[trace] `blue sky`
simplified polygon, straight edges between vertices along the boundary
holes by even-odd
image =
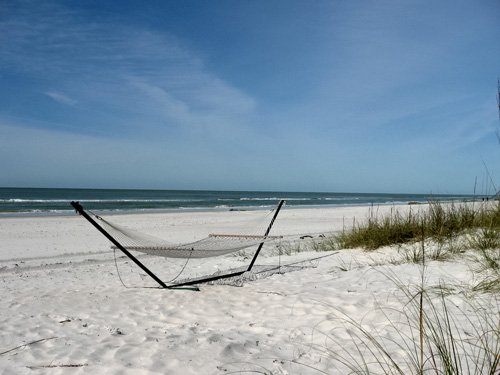
[[[438,193],[472,193],[477,178],[476,192],[483,193],[500,186],[500,146],[495,134],[500,124],[496,104],[496,81],[500,73],[500,1],[276,1],[272,0],[170,1],[1,1],[0,6],[0,186],[315,191]]]

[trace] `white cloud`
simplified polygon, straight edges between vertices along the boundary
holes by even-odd
[[[44,94],[48,96],[57,102],[61,103],[62,104],[73,106],[77,104],[77,101],[71,98],[67,95],[63,93],[55,91],[49,91],[44,93]]]
[[[93,124],[100,124],[100,132],[105,133],[107,128],[111,134],[126,125],[130,130],[135,127],[142,132],[149,127],[159,130],[159,127],[195,125],[205,127],[209,132],[211,127],[227,126],[235,130],[242,121],[256,109],[255,99],[243,91],[208,70],[196,52],[186,47],[179,38],[163,30],[159,31],[117,23],[82,22],[78,15],[59,6],[41,4],[9,12],[0,22],[0,40],[2,47],[0,54],[0,67],[19,70],[26,75],[35,77],[35,81],[47,86],[56,80],[59,90],[46,87],[36,88],[62,105],[77,106],[86,113],[73,116],[76,121],[92,111],[92,118],[83,126],[72,127],[78,131],[92,130]]]

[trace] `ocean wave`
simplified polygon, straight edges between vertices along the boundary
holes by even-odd
[[[308,198],[304,197],[304,198],[283,197],[282,197],[242,197],[238,199],[241,201],[275,201],[285,199],[283,200],[290,201],[304,201],[315,200],[312,198]]]
[[[322,198],[318,198],[319,200],[332,201],[347,201],[356,200],[360,200],[360,198],[358,197],[324,197]]]
[[[346,201],[359,200],[363,198],[357,197],[353,197],[347,196],[349,197],[243,197],[238,199],[241,201],[274,201],[283,199],[287,201],[314,201],[312,202],[319,201]]]
[[[74,201],[78,201],[82,203],[131,203],[135,202],[140,203],[157,203],[180,202],[202,202],[205,200],[199,199],[73,199]],[[26,199],[13,198],[9,199],[0,199],[0,203],[69,203],[72,199]]]

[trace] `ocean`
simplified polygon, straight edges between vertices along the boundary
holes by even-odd
[[[82,189],[17,188],[0,188],[0,216],[45,215],[69,214],[73,210],[69,203],[73,200],[78,201],[87,209],[119,213],[128,212],[167,210],[208,210],[241,209],[256,209],[274,207],[280,199],[285,199],[288,206],[296,207],[339,206],[402,204],[413,202],[426,202],[430,200],[469,200],[474,197],[467,195],[449,195],[353,193],[311,192],[273,192],[251,191],[207,191],[183,190]]]

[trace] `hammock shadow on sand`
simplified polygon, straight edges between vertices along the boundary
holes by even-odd
[[[267,278],[279,274],[284,274],[299,271],[306,269],[313,269],[318,267],[320,258],[328,257],[335,254],[332,253],[310,259],[306,259],[286,264],[254,265],[251,271],[247,271],[246,267],[240,267],[229,270],[230,273],[235,273],[237,276],[224,278],[217,278],[226,272],[218,271],[209,276],[209,277],[214,279],[210,281],[203,282],[208,285],[225,285],[238,287],[242,287],[245,283]],[[196,281],[206,279],[207,277],[201,278],[192,278],[180,280],[178,284],[190,285],[194,285],[200,281]]]

